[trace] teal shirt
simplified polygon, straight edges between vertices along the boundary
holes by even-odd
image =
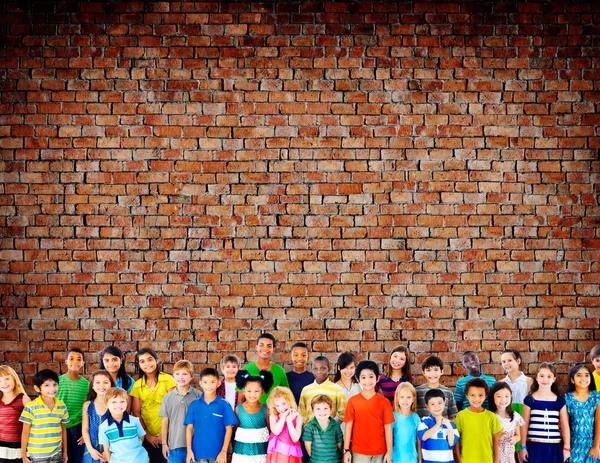
[[[465,394],[465,387],[468,381],[476,377],[469,374],[462,378],[457,381],[454,394],[455,401],[457,405],[462,403],[462,409],[468,408],[470,404]],[[481,374],[478,378],[484,379],[488,385],[490,387],[496,383],[495,379],[487,375]],[[483,404],[484,408],[488,409],[488,403],[487,397]]]

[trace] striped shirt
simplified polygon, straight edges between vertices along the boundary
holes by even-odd
[[[55,398],[52,411],[44,403],[40,395],[38,398],[26,405],[20,417],[20,421],[30,425],[29,437],[26,451],[28,456],[36,458],[47,458],[59,454],[62,446],[62,426],[70,421],[66,405],[61,401]]]
[[[468,399],[466,398],[465,389],[467,382],[476,377],[469,374],[462,378],[457,381],[454,394],[455,401],[457,405],[461,405],[461,409],[466,408],[470,406]],[[482,373],[478,378],[484,379],[490,388],[496,383],[495,379]],[[483,408],[488,409],[488,402],[487,397],[483,403]]]
[[[82,423],[82,411],[83,405],[86,399],[89,388],[89,381],[83,377],[81,375],[78,380],[74,381],[65,374],[59,377],[58,390],[56,397],[58,399],[66,404],[70,420],[66,426],[67,430]]]
[[[421,447],[422,451],[423,463],[454,463],[453,453],[448,441],[448,428],[444,425],[440,426],[437,433],[426,440],[423,439],[424,434],[431,428],[435,426],[437,420],[432,416],[421,418],[421,422],[417,430],[418,436],[422,443]],[[452,431],[454,434],[454,446],[459,440],[459,434],[454,424],[451,421]]]
[[[561,409],[567,404],[563,397],[557,397],[557,400],[553,401],[538,400],[529,395],[525,399],[524,405],[531,409],[530,416],[530,422],[527,436],[528,440],[533,439],[539,442],[556,443],[561,442],[561,435],[559,425],[559,414]]]
[[[302,441],[311,443],[311,452],[310,463],[336,463],[341,462],[341,455],[338,444],[343,444],[343,434],[340,425],[334,419],[330,417],[328,427],[324,430],[315,418],[311,419],[305,427],[302,436]]]
[[[140,423],[139,418],[131,416],[125,412],[120,422],[116,421],[109,413],[107,417],[101,424],[98,431],[99,441],[100,445],[108,445],[111,456],[110,463],[147,463],[149,460],[147,452],[142,446],[142,442],[140,438],[146,434]]]
[[[380,392],[383,396],[387,398],[393,406],[393,404],[397,387],[402,383],[407,381],[403,378],[400,378],[400,380],[396,381],[382,374],[379,378],[375,388],[376,392]]]
[[[314,417],[311,405],[312,399],[318,395],[326,395],[332,399],[333,403],[331,416],[333,417],[339,422],[343,421],[346,405],[346,398],[342,388],[328,379],[319,385],[316,381],[303,388],[300,399],[299,408],[299,413],[302,417],[305,425]]]

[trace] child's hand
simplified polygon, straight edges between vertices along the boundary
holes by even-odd
[[[570,450],[564,450],[563,448],[563,461],[565,462],[570,459],[571,454]]]
[[[162,444],[162,454],[165,460],[168,460],[169,458],[170,451],[167,444]]]
[[[159,436],[153,436],[149,434],[146,434],[145,439],[146,437],[146,441],[152,445],[153,447],[158,448],[161,446],[161,437]]]
[[[227,463],[227,454],[225,451],[221,451],[218,455],[216,459],[216,463]]]
[[[351,453],[349,452],[343,456],[343,462],[346,463],[351,463],[352,457]]]
[[[451,429],[451,424],[450,420],[446,418],[442,418],[441,423],[441,424],[445,425],[448,429]]]
[[[600,448],[596,447],[592,447],[589,453],[590,457],[593,459],[600,459]]]
[[[85,442],[83,438],[84,437],[80,437],[77,441],[78,446],[79,445],[81,445],[85,444]]]
[[[528,451],[526,450],[520,450],[520,453],[521,461],[528,461]]]
[[[510,440],[512,446],[516,445],[519,441],[520,443],[520,436],[518,434],[515,434],[515,436],[514,434]]]
[[[90,456],[91,456],[93,460],[99,460],[104,461],[104,454],[95,449],[94,449],[90,452]]]
[[[22,458],[23,463],[31,463],[31,461],[29,459],[26,455],[23,455]]]
[[[186,463],[193,463],[195,459],[194,455],[192,451],[188,451],[186,457]]]
[[[384,458],[383,463],[392,463],[392,459],[391,454],[387,453],[384,456]]]
[[[288,414],[286,420],[291,422],[292,421],[297,417],[298,417],[298,413],[296,410],[290,409],[288,412]]]
[[[66,449],[65,450],[63,453],[63,463],[67,463],[68,461],[68,455]]]

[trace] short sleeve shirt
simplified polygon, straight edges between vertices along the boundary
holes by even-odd
[[[478,413],[472,411],[467,408],[459,412],[455,420],[456,426],[461,436],[461,455],[463,463],[492,463],[494,458],[493,451],[493,435],[503,430],[496,414],[488,410]]]
[[[270,371],[273,375],[274,383],[272,389],[277,386],[281,386],[289,388],[288,378],[284,369],[280,366],[272,362],[272,365]],[[259,369],[255,362],[252,362],[243,367],[243,369],[249,372],[253,376],[257,376],[261,373]],[[261,396],[260,401],[261,403],[265,404],[270,394],[266,393]]]
[[[150,388],[143,377],[135,382],[130,395],[139,398],[141,402],[141,416],[146,426],[148,433],[153,436],[160,436],[162,431],[162,419],[159,414],[162,401],[171,388],[176,387],[176,383],[171,375],[164,373],[160,373],[158,377],[158,381],[154,388]]]
[[[437,433],[423,441],[424,434],[430,429],[436,425],[436,419],[432,416],[428,416],[421,419],[417,432],[418,436],[421,441],[421,450],[423,459],[423,463],[454,463],[454,459],[452,449],[448,443],[448,432],[454,432],[454,446],[459,440],[460,436],[454,423],[450,422],[452,430],[443,425],[439,427]]]
[[[28,403],[24,408],[20,418],[21,423],[30,424],[30,433],[26,451],[28,456],[36,458],[47,458],[61,453],[62,439],[62,426],[69,422],[69,417],[66,405],[61,401],[55,398],[54,408],[50,410],[43,401],[41,395],[33,401]]]
[[[108,445],[111,454],[110,463],[148,463],[149,459],[146,450],[144,449],[140,438],[146,434],[138,418],[125,413],[120,423],[114,420],[110,414],[107,417],[101,424],[98,431],[99,443],[102,445]]]
[[[394,412],[395,420],[392,426],[393,434],[392,462],[397,463],[412,463],[419,460],[416,446],[417,432],[420,422],[419,417],[415,412],[408,416],[404,416],[399,412]]]
[[[182,395],[177,389],[170,391],[164,398],[160,407],[159,416],[164,418],[168,418],[168,432],[167,441],[169,449],[186,448],[186,434],[184,424],[183,424],[188,410],[191,403],[202,395],[201,391],[190,387],[186,394]]]
[[[343,434],[340,426],[334,419],[330,417],[328,427],[324,430],[315,418],[311,419],[305,427],[302,436],[302,441],[311,443],[311,452],[310,463],[337,463],[341,461],[341,455],[338,444],[343,444]]]
[[[395,421],[392,407],[389,401],[381,395],[377,394],[367,400],[362,393],[351,397],[347,405],[344,420],[345,423],[353,422],[351,441],[352,443],[352,452],[367,456],[373,456],[384,455],[387,451],[385,436],[385,425],[391,425]]]
[[[66,427],[68,429],[76,426],[82,423],[82,411],[83,405],[86,400],[87,394],[89,390],[89,381],[81,376],[75,381],[71,380],[66,374],[59,376],[58,392],[56,398],[65,403],[68,411],[70,420]]]

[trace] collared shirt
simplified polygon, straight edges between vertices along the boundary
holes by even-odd
[[[218,396],[208,404],[205,400],[203,393],[198,399],[193,401],[190,405],[184,421],[184,425],[194,425],[194,430],[192,440],[192,450],[196,460],[216,458],[222,449],[227,426],[232,426],[237,425],[238,421],[233,410],[228,402]]]
[[[140,423],[139,418],[132,416],[125,412],[120,422],[116,421],[109,412],[106,418],[101,424],[99,428],[99,443],[102,445],[108,445],[111,456],[110,463],[148,463],[149,459],[146,451],[142,446],[142,442],[140,438],[146,434]]]
[[[302,417],[306,425],[314,416],[311,405],[312,399],[318,395],[327,395],[333,402],[331,416],[339,422],[343,421],[346,407],[346,397],[341,386],[340,386],[328,379],[319,385],[316,381],[309,385],[303,388],[300,399],[299,406],[299,413]]]
[[[311,452],[310,463],[336,463],[341,461],[341,455],[338,444],[343,444],[343,434],[340,425],[330,416],[328,426],[324,431],[316,418],[312,418],[305,427],[302,434],[302,441],[311,443]]]
[[[69,417],[66,405],[58,399],[54,398],[54,407],[51,411],[45,404],[41,396],[40,396],[33,401],[28,403],[21,414],[20,421],[30,425],[29,439],[27,446],[27,455],[36,458],[47,458],[61,453],[62,439],[62,425],[69,422]]]
[[[158,376],[158,381],[154,387],[150,388],[143,377],[139,379],[135,382],[130,394],[132,397],[136,397],[140,399],[142,404],[140,413],[149,434],[155,436],[160,436],[162,432],[162,418],[159,416],[160,406],[165,395],[172,389],[176,387],[175,379],[169,374],[160,372]]]
[[[185,427],[183,424],[188,410],[191,403],[202,395],[201,391],[190,387],[184,396],[176,389],[169,392],[164,398],[160,408],[159,416],[169,420],[167,441],[169,449],[186,448],[186,436]]]

